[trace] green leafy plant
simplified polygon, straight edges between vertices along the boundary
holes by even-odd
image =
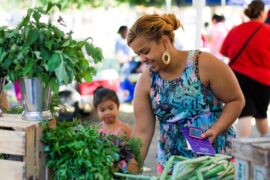
[[[12,29],[5,27],[0,27],[0,60],[1,68],[5,69],[11,81],[14,81],[21,78],[32,78],[39,77],[45,84],[50,86],[54,92],[58,92],[59,86],[68,84],[75,80],[80,83],[83,79],[89,82],[91,81],[93,76],[96,72],[95,68],[89,65],[88,56],[96,63],[100,62],[103,58],[102,52],[100,48],[96,47],[90,42],[88,42],[89,38],[82,40],[74,40],[72,37],[72,32],[65,33],[55,25],[53,25],[49,16],[49,12],[56,6],[60,9],[62,7],[58,4],[49,3],[46,10],[40,7],[29,9],[26,16],[21,21],[16,28]],[[63,20],[60,16],[58,20],[59,26],[64,24]],[[49,19],[46,22],[40,21],[45,18]]]
[[[47,165],[52,169],[53,173],[54,179],[112,179],[113,175],[113,162],[119,158],[117,153],[117,148],[107,139],[100,139],[99,135],[95,129],[91,127],[86,128],[81,125],[77,125],[73,122],[69,123],[65,122],[63,123],[58,123],[56,129],[46,129],[43,135],[43,141],[45,145],[45,149],[44,150],[46,155]]]
[[[142,161],[140,157],[141,140],[134,138],[130,138],[128,141],[125,136],[118,136],[99,134],[97,128],[87,125],[82,126],[78,120],[70,122],[58,122],[56,128],[54,129],[45,128],[42,140],[45,145],[44,152],[45,152],[47,165],[52,169],[55,179],[113,179],[114,171],[118,170],[118,163],[123,160],[127,163],[131,158],[135,158],[142,168]]]

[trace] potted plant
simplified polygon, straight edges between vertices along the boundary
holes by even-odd
[[[57,6],[61,10],[61,5],[49,3],[47,9],[39,7],[29,9],[26,16],[22,20],[17,27],[10,29],[6,27],[0,27],[0,62],[2,66],[7,72],[8,77],[11,81],[20,80],[23,91],[29,92],[46,100],[45,105],[38,105],[42,108],[45,108],[44,113],[48,108],[48,102],[49,98],[50,94],[47,89],[52,89],[56,94],[58,91],[60,86],[69,84],[74,81],[81,82],[84,78],[87,82],[91,81],[93,76],[96,72],[94,67],[89,64],[88,56],[96,63],[100,62],[103,58],[101,49],[87,41],[92,38],[87,38],[84,40],[76,40],[72,38],[72,32],[65,33],[52,23],[49,13],[54,6]],[[31,101],[37,98],[29,97],[25,97],[23,94],[24,101]],[[25,111],[30,112],[30,108],[36,104],[33,104],[25,106]],[[58,25],[65,25],[61,16],[58,20]],[[41,90],[41,88],[33,89],[32,87],[40,84],[45,90]],[[35,107],[32,111],[39,112],[40,108]],[[30,81],[22,81],[23,78]],[[45,22],[41,20],[48,18]],[[30,86],[32,89],[26,90]]]

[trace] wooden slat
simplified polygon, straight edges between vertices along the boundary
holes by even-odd
[[[38,177],[38,174],[35,167],[35,133],[36,133],[35,129],[36,127],[34,126],[32,126],[26,129],[26,143],[25,141],[26,147],[26,154],[25,158],[26,166],[26,177],[27,179],[31,177]]]
[[[0,117],[0,127],[8,127],[18,130],[24,130],[28,127],[39,123],[40,122],[32,121],[28,121],[22,120],[21,115],[9,114],[3,114],[3,117]]]
[[[36,163],[37,161],[36,167],[39,173],[39,178],[40,180],[44,180],[47,178],[45,177],[50,177],[50,174],[46,175],[46,174],[51,172],[47,171],[49,172],[46,172],[46,163],[44,151],[43,152],[44,147],[43,143],[40,141],[42,137],[43,133],[43,128],[41,124],[38,124],[36,127],[36,143],[34,144],[38,145],[36,147]],[[55,128],[56,126],[56,120],[54,119],[52,119],[48,121],[49,125],[48,124],[49,128]]]
[[[241,138],[234,140],[233,141],[232,148],[232,152],[235,157],[252,162],[254,164],[265,166],[270,168],[270,139],[269,137],[267,138]]]
[[[20,155],[24,156],[25,154],[25,132],[23,131],[16,131],[0,130],[0,153],[15,155]]]
[[[0,160],[0,179],[16,180],[20,180],[25,179],[24,176],[25,163],[23,162],[14,161],[4,160]]]
[[[257,143],[270,142],[270,137],[261,137],[257,138],[239,138],[233,139],[233,142],[236,143],[249,144],[253,143]]]

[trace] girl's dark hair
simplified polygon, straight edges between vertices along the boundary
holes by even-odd
[[[225,21],[225,17],[223,15],[219,15],[215,14],[212,16],[212,20],[216,20],[216,22],[221,22]]]
[[[253,0],[244,11],[245,15],[247,16],[251,19],[257,19],[260,15],[261,11],[264,11],[264,6],[265,6],[263,1],[259,0]]]
[[[117,94],[115,93],[116,92],[110,89],[102,87],[104,86],[99,86],[94,92],[93,100],[93,104],[96,109],[98,105],[103,102],[107,100],[110,100],[116,103],[118,108],[120,105],[120,104]]]

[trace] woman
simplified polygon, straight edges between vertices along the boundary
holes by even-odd
[[[229,64],[236,76],[244,94],[246,102],[246,105],[241,113],[238,121],[237,130],[240,137],[248,137],[251,133],[251,120],[255,116],[257,128],[262,136],[268,133],[267,109],[270,97],[270,26],[264,23],[266,16],[264,9],[264,2],[257,0],[251,2],[244,12],[251,20],[233,28],[228,34],[224,41],[220,52],[225,56],[229,57],[230,61]]]
[[[215,14],[212,17],[212,23],[213,25],[207,37],[209,47],[211,54],[215,55],[217,58],[223,61],[224,61],[224,59],[222,55],[220,53],[220,49],[225,38],[228,32],[228,30],[224,22],[225,21],[225,17],[223,15],[219,15]]]
[[[222,62],[212,55],[208,53],[196,51],[179,51],[173,46],[174,36],[174,31],[181,26],[180,22],[176,18],[174,14],[167,14],[161,15],[154,14],[152,15],[145,15],[138,19],[129,31],[128,38],[128,44],[140,58],[142,63],[145,63],[149,67],[142,74],[136,86],[134,102],[134,108],[136,119],[136,123],[132,135],[141,138],[143,145],[141,152],[142,158],[145,159],[154,131],[156,119],[160,122],[160,138],[158,146],[159,150],[157,156],[159,173],[161,173],[169,157],[173,155],[180,155],[188,157],[192,157],[197,156],[187,149],[185,139],[180,132],[180,128],[189,126],[200,127],[204,132],[203,137],[208,137],[211,141],[217,153],[230,153],[231,140],[235,135],[231,125],[236,119],[240,113],[244,104],[244,99],[237,81],[232,71]]]

